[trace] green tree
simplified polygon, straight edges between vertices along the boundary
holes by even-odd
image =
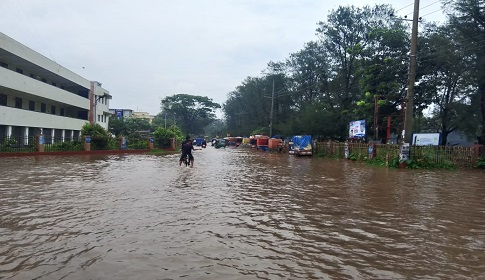
[[[96,123],[93,124],[89,123],[85,123],[81,129],[81,136],[101,137],[109,137],[108,133],[100,124]]]
[[[420,50],[424,61],[421,72],[424,74],[421,79],[417,92],[425,92],[427,96],[433,103],[433,120],[435,131],[441,133],[441,145],[445,145],[449,134],[455,130],[460,131],[463,127],[468,126],[467,119],[462,118],[471,107],[468,105],[470,98],[471,69],[469,66],[471,58],[464,53],[464,49],[460,46],[459,35],[452,29],[447,26],[440,27],[430,26]]]
[[[109,126],[109,130],[113,135],[118,136],[122,135],[129,136],[133,136],[138,133],[142,131],[150,131],[152,127],[148,119],[134,118],[129,117],[127,118],[123,118],[117,119],[110,121]]]
[[[331,111],[331,115],[340,115],[335,125],[341,127],[335,130],[343,132],[342,137],[346,136],[348,121],[363,118],[370,120],[372,112],[363,112],[358,110],[357,102],[366,99],[365,92],[372,91],[372,95],[377,94],[395,95],[399,87],[395,75],[400,74],[402,70],[398,66],[402,61],[403,52],[402,47],[404,35],[403,28],[388,16],[393,13],[393,9],[387,5],[377,5],[373,7],[366,6],[362,8],[350,7],[340,7],[329,14],[327,22],[320,22],[317,31],[317,35],[325,47],[331,68],[328,94],[324,95],[323,103],[330,105],[326,109]]]
[[[480,131],[478,138],[479,144],[485,144],[485,46],[484,42],[485,38],[485,6],[483,0],[455,0],[446,2],[448,9],[450,22],[451,26],[457,30],[463,37],[462,50],[473,57],[472,63],[474,78],[474,84],[477,90],[477,95],[479,99],[481,118],[478,128]]]
[[[93,150],[101,150],[108,149],[110,137],[108,133],[102,126],[97,123],[92,124],[88,123],[87,123],[82,127],[81,132],[81,136],[91,136],[91,143]]]
[[[328,94],[329,73],[330,69],[329,59],[324,45],[318,42],[308,42],[301,51],[291,54],[286,63],[291,75],[291,85],[293,105],[297,110],[313,103],[322,101],[323,94]]]
[[[126,134],[126,126],[124,120],[124,118],[110,118],[108,126],[108,130],[112,135],[117,136],[124,134]]]
[[[167,113],[176,117],[177,123],[186,134],[199,134],[204,132],[204,127],[206,126],[215,119],[216,119],[215,110],[221,107],[219,104],[215,103],[208,97],[185,94],[177,94],[175,95],[166,97],[161,100],[161,105],[162,113]]]
[[[205,127],[205,131],[204,135],[206,135],[210,137],[214,137],[218,136],[221,137],[226,135],[227,131],[226,125],[224,121],[220,119],[217,119],[215,120]]]
[[[237,86],[236,89],[228,94],[228,98],[223,106],[228,133],[232,135],[249,135],[254,129],[269,126],[269,116],[271,104],[270,98],[266,97],[271,95],[272,87],[265,78],[257,78],[247,77],[240,86]]]
[[[179,127],[175,126],[171,126],[167,128],[162,127],[158,127],[153,133],[153,135],[155,139],[155,143],[158,147],[163,148],[169,148],[171,145],[171,139],[175,139],[176,143],[181,143],[185,138],[183,133]]]

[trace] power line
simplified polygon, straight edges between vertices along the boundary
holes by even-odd
[[[441,8],[437,10],[427,14],[420,16],[423,17],[424,17],[432,14],[443,10],[442,8]]]
[[[411,2],[410,4],[402,8],[395,11],[396,12],[397,12],[406,8],[413,5],[414,3],[415,2]]]
[[[420,9],[420,10],[424,10],[424,9],[437,3],[441,1],[439,0],[438,0],[434,2],[421,8]]]
[[[42,39],[39,33],[36,29],[33,23],[30,18],[25,11],[22,5],[22,1],[16,1],[16,4],[18,4],[19,9],[17,10],[16,10],[9,6],[9,9],[13,11],[16,15],[19,20],[19,21],[23,21],[26,22],[25,19],[26,17],[28,21],[24,26],[25,26],[31,27],[29,31],[38,42],[43,46],[50,56],[53,61],[57,63],[54,57],[50,51],[47,45]],[[22,16],[19,15],[18,10],[20,10],[20,12],[24,15]]]

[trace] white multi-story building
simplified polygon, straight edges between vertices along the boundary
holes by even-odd
[[[109,101],[111,97],[108,91],[101,87],[101,83],[94,81],[90,81],[71,71],[0,32],[0,139],[5,136],[23,138],[25,142],[31,137],[42,132],[48,138],[52,137],[63,141],[79,137],[82,126],[87,123],[98,123],[106,129],[108,128],[109,116]]]

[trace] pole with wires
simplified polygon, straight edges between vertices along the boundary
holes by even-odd
[[[274,87],[274,81],[273,79],[272,90],[271,107],[270,114],[270,118],[269,131],[270,137],[272,136],[273,116],[274,100],[275,96]]]
[[[410,57],[408,77],[408,84],[405,108],[404,132],[403,141],[405,143],[410,143],[411,136],[412,130],[413,118],[414,96],[414,88],[416,72],[416,65],[417,43],[418,26],[419,18],[419,0],[415,0],[414,5],[414,10],[412,26],[411,46],[410,53]]]

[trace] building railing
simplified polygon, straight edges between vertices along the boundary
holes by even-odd
[[[4,152],[8,153],[35,152],[37,151],[37,136],[0,136],[0,153]],[[43,152],[72,151],[81,151],[85,150],[83,137],[77,137],[73,138],[69,137],[52,137],[44,135],[43,140],[44,148]],[[120,144],[120,138],[101,138],[91,137],[90,146],[90,150],[117,150],[121,149]],[[137,137],[132,139],[126,138],[125,144],[122,149],[131,150],[141,150],[149,148],[149,139],[141,139]]]
[[[5,137],[0,137],[0,152],[35,152],[36,150],[36,141],[35,137],[27,137],[11,136],[7,136]]]

